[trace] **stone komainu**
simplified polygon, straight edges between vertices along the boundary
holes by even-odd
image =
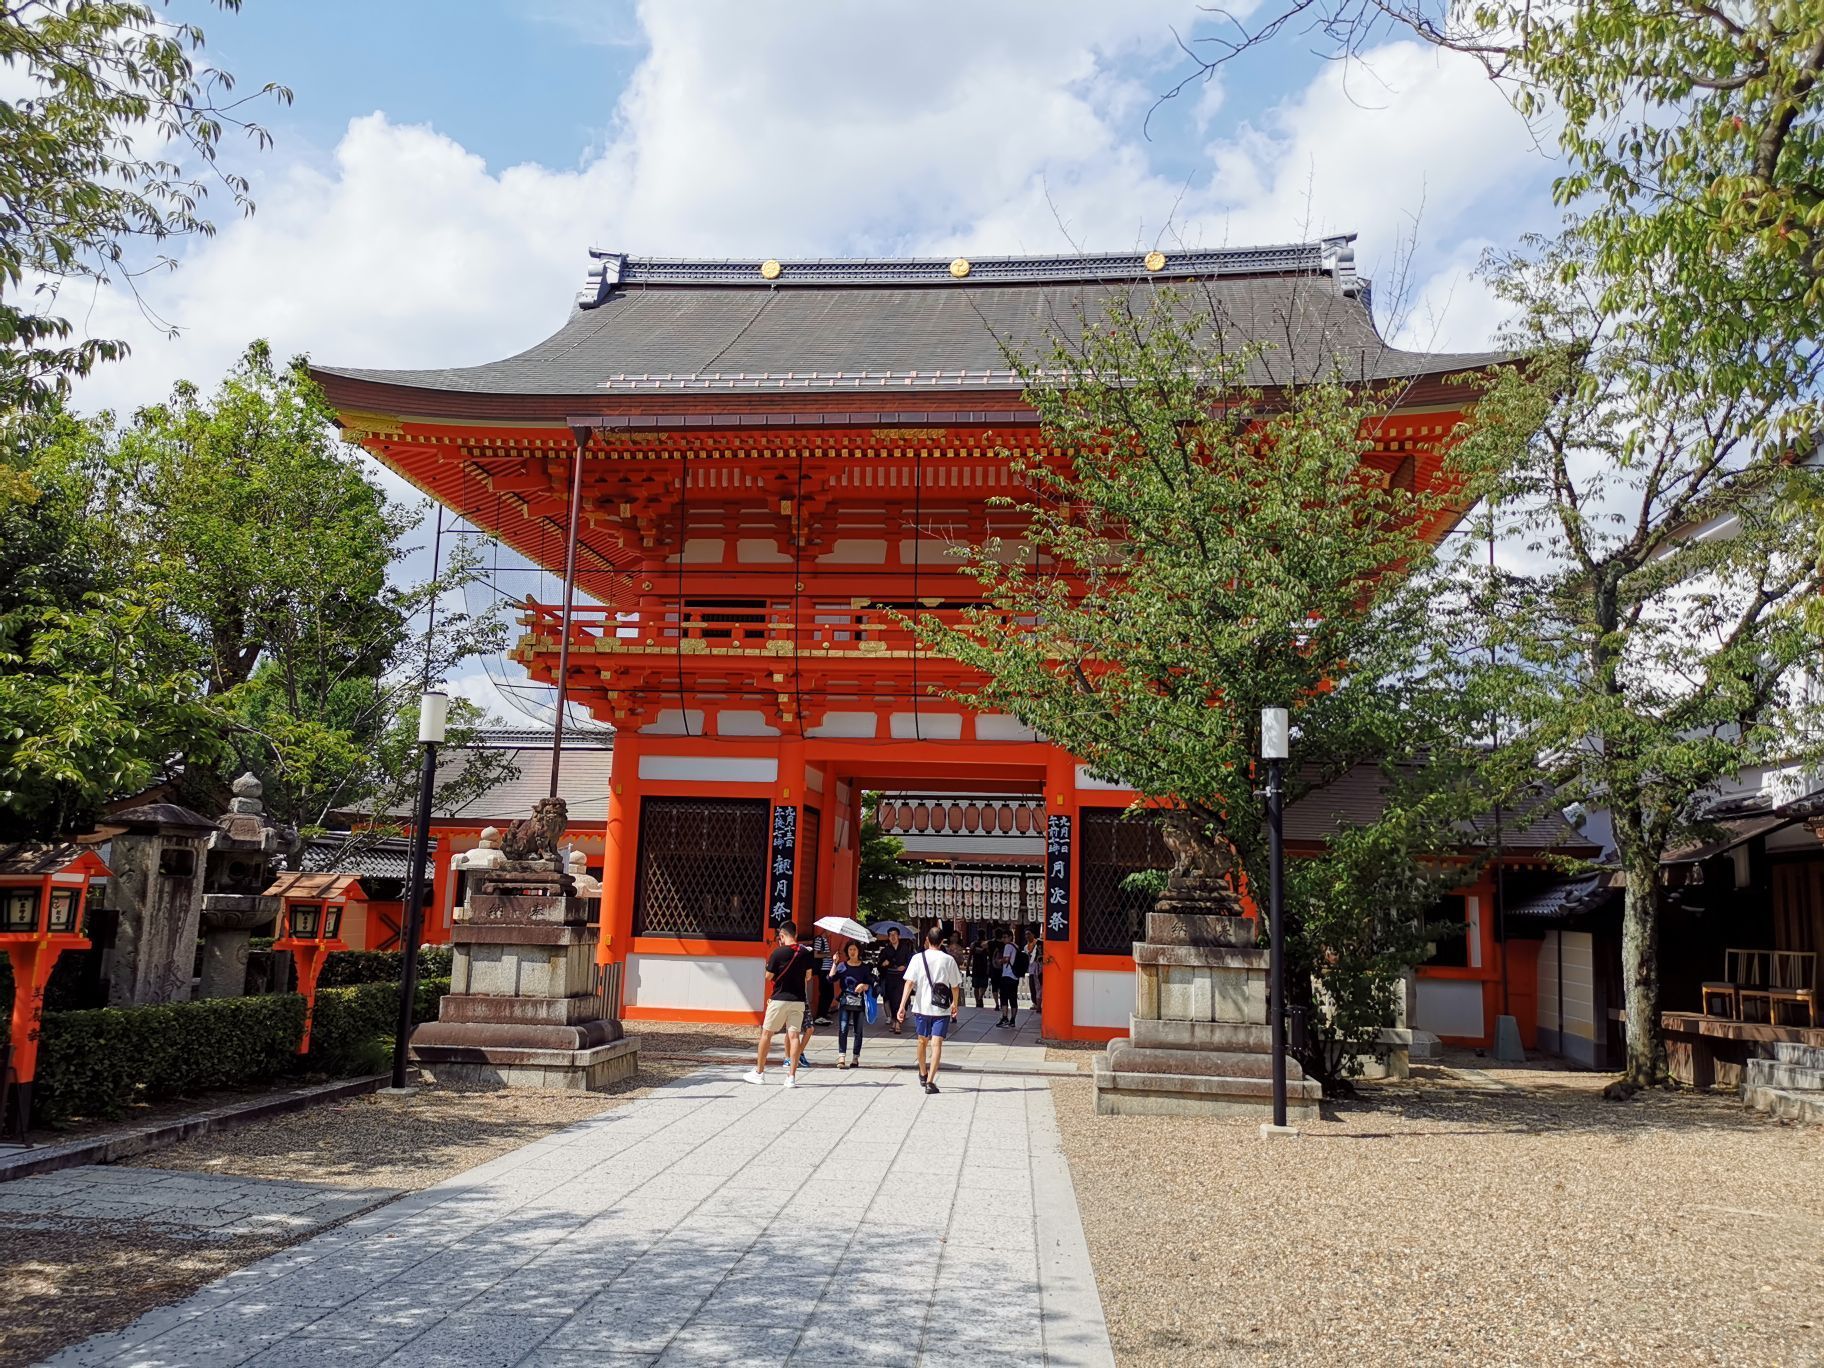
[[[523,862],[543,858],[556,860],[558,852],[558,843],[567,826],[567,808],[564,798],[549,797],[537,800],[529,818],[518,820],[509,826],[501,839],[501,850],[509,862]]]

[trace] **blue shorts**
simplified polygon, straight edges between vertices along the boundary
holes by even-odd
[[[942,1039],[946,1038],[951,1019],[948,1013],[933,1015],[914,1013],[915,1032],[918,1037]]]

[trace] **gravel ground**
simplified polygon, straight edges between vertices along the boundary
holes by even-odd
[[[126,1161],[141,1166],[360,1187],[423,1188],[586,1117],[640,1096],[697,1066],[686,1061],[644,1060],[638,1075],[607,1094],[533,1091],[469,1092],[424,1087],[409,1097],[365,1095],[224,1131]],[[0,1368],[31,1364],[68,1344],[125,1327],[147,1310],[181,1300],[196,1290],[291,1243],[285,1238],[248,1238],[218,1242],[179,1240],[136,1224],[72,1225],[53,1230],[31,1230],[0,1224]],[[677,1048],[678,1037],[714,1035],[714,1028],[663,1032],[665,1053]]]
[[[1723,1096],[1658,1092],[1621,1105],[1600,1099],[1605,1076],[1493,1068],[1478,1060],[1474,1070],[1421,1069],[1408,1084],[1371,1084],[1292,1140],[1261,1140],[1256,1122],[1094,1116],[1090,1082],[1058,1079],[1051,1085],[1117,1360],[1122,1368],[1239,1363],[1459,1364],[1463,1363],[1824,1364],[1824,1131],[1772,1124]]]

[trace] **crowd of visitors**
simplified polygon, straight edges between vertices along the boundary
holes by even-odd
[[[801,942],[795,922],[787,921],[776,929],[776,944],[766,963],[766,1002],[753,1069],[744,1076],[750,1084],[763,1084],[774,1037],[785,1035],[785,1088],[796,1088],[799,1069],[812,1066],[805,1055],[817,1025],[829,1025],[835,1012],[838,1070],[858,1069],[867,1025],[882,1020],[893,1034],[903,1034],[909,1010],[917,1043],[918,1082],[927,1093],[936,1093],[943,1046],[965,1000],[964,964],[978,1009],[991,985],[1000,1011],[998,1026],[1017,1027],[1021,983],[1027,984],[1035,1012],[1042,1003],[1043,942],[1036,933],[1004,929],[967,943],[953,944],[951,933],[932,925],[917,939],[889,926],[884,940],[867,945],[848,939],[837,952],[822,931]]]

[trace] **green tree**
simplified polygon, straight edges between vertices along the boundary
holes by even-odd
[[[1492,577],[1481,618],[1502,661],[1501,710],[1525,759],[1536,756],[1567,795],[1610,811],[1617,861],[1626,878],[1622,951],[1629,1028],[1626,1078],[1640,1086],[1664,1077],[1659,1010],[1660,862],[1667,849],[1699,831],[1706,796],[1742,770],[1806,760],[1821,753],[1813,679],[1821,643],[1805,612],[1824,587],[1818,551],[1824,487],[1813,436],[1802,449],[1769,442],[1793,407],[1779,352],[1797,344],[1776,324],[1762,337],[1743,332],[1735,356],[1666,351],[1656,328],[1610,305],[1633,292],[1611,290],[1599,245],[1575,230],[1553,242],[1532,242],[1491,264],[1494,287],[1519,313],[1502,340],[1531,361],[1496,378],[1478,411],[1487,439],[1520,451],[1483,515],[1484,531],[1527,550],[1523,565]]]
[[[1569,5],[1535,5],[1523,0],[1291,0],[1262,9],[1188,46],[1196,68],[1166,98],[1292,29],[1315,35],[1330,55],[1366,62],[1384,38],[1410,37],[1476,57],[1542,133],[1555,126],[1564,166],[1552,185],[1558,204],[1577,211],[1602,281],[1602,307],[1615,317],[1626,313],[1664,356],[1683,355],[1720,383],[1728,366],[1746,367],[1757,389],[1775,377],[1795,402],[1767,415],[1773,445],[1804,439],[1824,426],[1817,385],[1822,358],[1814,342],[1824,296],[1824,0],[1753,0],[1723,6],[1704,0],[1583,0]],[[1637,406],[1648,410],[1677,369],[1657,366],[1632,374]]]
[[[905,847],[899,838],[885,832],[877,821],[881,793],[863,793],[858,855],[857,919],[865,924],[875,920],[896,919],[902,916],[910,900],[910,875],[901,860]]]
[[[204,206],[211,188],[225,191],[238,212],[252,211],[247,182],[220,160],[223,136],[235,129],[263,147],[269,135],[243,117],[250,102],[268,97],[289,104],[291,92],[274,84],[237,98],[230,74],[199,63],[205,37],[197,25],[168,18],[164,4],[117,0],[17,0],[0,8],[0,62],[33,93],[0,102],[0,411],[41,405],[66,392],[71,379],[127,352],[123,341],[79,337],[60,295],[73,285],[111,283],[132,288],[146,271],[175,264],[160,248],[173,239],[215,231]],[[241,0],[214,0],[225,11],[237,10]]]
[[[304,829],[323,828],[340,815],[375,812],[416,785],[411,737],[400,739],[424,682],[440,680],[471,655],[501,650],[506,627],[495,611],[476,616],[450,606],[482,574],[473,552],[457,538],[436,578],[417,584],[395,582],[422,512],[393,504],[369,476],[360,452],[337,438],[334,415],[300,358],[277,367],[265,343],[256,341],[211,395],[180,382],[167,403],[143,409],[124,427],[107,431],[106,519],[116,537],[137,547],[168,589],[167,609],[225,731],[227,764],[186,766],[184,787],[202,806],[221,802],[234,772],[250,767],[266,781],[268,808]],[[438,798],[442,809],[460,805],[502,775],[499,754],[451,751],[467,760],[451,769]],[[462,746],[480,719],[459,707],[453,714],[452,743]]]
[[[1384,1020],[1392,974],[1424,953],[1424,916],[1464,838],[1458,823],[1492,800],[1471,783],[1476,762],[1466,744],[1486,718],[1479,680],[1434,646],[1441,585],[1428,538],[1473,492],[1480,474],[1453,448],[1437,482],[1391,480],[1370,463],[1375,420],[1390,398],[1320,377],[1265,393],[1245,382],[1263,349],[1229,344],[1224,321],[1190,297],[1166,296],[1140,313],[1117,301],[1104,319],[1035,368],[1018,359],[1053,456],[1011,460],[1029,486],[1023,539],[974,547],[967,562],[988,604],[955,630],[927,618],[920,628],[933,646],[974,666],[986,679],[974,704],[1010,711],[1101,773],[1173,806],[1180,820],[1235,857],[1234,875],[1259,888],[1266,872],[1257,721],[1264,706],[1290,707],[1299,734],[1289,802],[1365,763],[1384,767],[1389,811],[1368,837],[1314,863],[1293,885],[1288,924],[1300,956],[1287,982],[1302,998],[1313,979],[1338,1007],[1333,1037],[1313,1046],[1305,1065],[1333,1083]],[[1337,871],[1350,865],[1386,871],[1352,900],[1339,895]],[[1272,358],[1277,370],[1314,359]],[[1406,782],[1422,757],[1424,784]]]
[[[165,615],[167,592],[144,564],[124,555],[112,539],[97,535],[93,485],[80,457],[96,452],[89,428],[56,408],[0,425],[5,450],[0,456],[0,838],[45,837],[88,829],[103,802],[155,782],[178,751],[211,754],[211,730],[199,679],[178,661]]]

